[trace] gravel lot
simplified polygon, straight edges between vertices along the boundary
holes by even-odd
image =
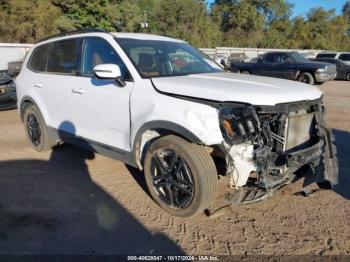
[[[0,254],[154,254],[229,255],[264,254],[268,255],[335,254],[350,254],[350,101],[350,82],[333,81],[319,87],[325,92],[325,102],[328,107],[327,124],[333,128],[336,136],[340,169],[339,185],[333,191],[325,190],[318,191],[307,198],[296,194],[301,187],[302,181],[286,187],[272,198],[262,203],[251,206],[224,210],[220,216],[209,219],[203,214],[185,220],[173,217],[166,213],[152,201],[148,193],[141,173],[119,162],[66,145],[45,153],[37,153],[31,149],[25,138],[24,130],[16,110],[4,111],[0,113]],[[221,197],[226,188],[222,185],[212,208],[219,208],[222,203]]]

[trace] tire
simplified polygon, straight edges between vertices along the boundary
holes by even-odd
[[[305,72],[303,74],[302,72],[298,78],[298,81],[301,82],[306,83],[312,85],[314,84],[314,78],[311,73]]]
[[[33,149],[39,152],[47,151],[57,144],[57,141],[49,131],[39,110],[35,105],[30,105],[25,108],[23,120],[25,128],[25,132],[28,140]]]
[[[246,70],[242,70],[241,72],[240,70],[240,74],[250,74],[250,72]]]
[[[144,170],[147,186],[153,198],[161,207],[174,216],[183,217],[188,217],[196,214],[208,208],[215,195],[217,189],[218,177],[215,165],[213,159],[204,147],[190,143],[183,139],[174,135],[170,135],[159,138],[152,143],[147,150],[144,163]]]
[[[349,73],[346,73],[345,81],[346,79],[346,81],[350,81],[350,72],[348,72]]]

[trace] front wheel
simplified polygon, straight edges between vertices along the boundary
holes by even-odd
[[[314,83],[314,79],[311,73],[305,72],[303,74],[302,72],[298,78],[298,81],[308,84],[313,85]]]
[[[180,137],[169,135],[155,140],[149,147],[146,154],[144,164],[144,169],[147,186],[154,200],[163,208],[172,215],[182,217],[189,217],[208,208],[216,192],[218,176],[214,162],[209,153],[204,147],[190,143]]]
[[[350,81],[350,73],[349,71],[346,75],[346,80],[349,81]]]

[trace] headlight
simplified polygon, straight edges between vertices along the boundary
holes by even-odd
[[[328,67],[326,66],[323,68],[321,68],[317,69],[318,74],[319,73],[322,73],[326,71],[327,71]]]
[[[255,137],[257,133],[260,129],[260,123],[255,110],[252,106],[243,104],[232,104],[234,105],[225,106],[219,109],[220,110],[219,114],[220,126],[224,137],[227,143],[232,144],[237,144],[251,139]]]

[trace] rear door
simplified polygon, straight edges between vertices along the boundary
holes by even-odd
[[[45,67],[43,71],[33,84],[40,94],[41,95],[44,106],[48,113],[47,125],[57,129],[70,132],[75,132],[69,126],[63,123],[72,122],[72,115],[70,101],[71,88],[76,80],[76,75],[78,71],[79,60],[81,45],[81,41],[78,37],[73,39],[61,40],[51,43],[49,48],[48,55]]]
[[[74,122],[76,126],[76,134],[80,137],[125,151],[130,151],[130,120],[129,99],[134,83],[125,65],[113,46],[108,41],[103,38],[97,37],[87,37],[83,40],[80,73],[75,84],[70,90]],[[94,76],[93,69],[96,65],[103,64],[112,64],[116,64],[120,67],[123,79],[126,84],[124,87],[118,86],[115,80],[109,80],[99,79]]]

